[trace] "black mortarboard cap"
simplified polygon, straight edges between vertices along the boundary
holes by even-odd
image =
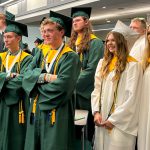
[[[71,16],[72,18],[80,16],[82,16],[89,19],[91,15],[91,12],[92,8],[90,7],[73,7],[71,10]]]
[[[72,18],[69,17],[55,12],[51,11],[50,12],[50,19],[55,22],[61,25],[65,30],[65,36],[70,37],[71,33],[72,23]]]
[[[28,32],[27,25],[20,23],[15,21],[9,20],[6,19],[6,26],[7,24],[5,31],[4,30],[5,34],[7,32],[13,32],[21,36],[25,36],[28,37]]]
[[[33,42],[35,43],[39,43],[40,45],[43,41],[43,40],[37,37],[35,41]]]

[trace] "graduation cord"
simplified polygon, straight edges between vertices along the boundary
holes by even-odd
[[[114,92],[114,97],[112,105],[109,112],[108,116],[106,120],[110,117],[113,112],[114,112],[116,103],[117,101],[117,95],[118,89],[119,81],[118,79],[116,88]]]
[[[25,122],[25,117],[23,107],[23,102],[22,98],[19,102],[19,124],[24,124]],[[20,74],[20,64],[22,53],[22,49],[20,55],[20,56],[17,67],[17,73]]]
[[[117,94],[119,81],[118,79],[116,88],[114,92],[114,97],[112,105],[110,109],[107,117],[106,120],[110,117],[113,112],[114,112],[117,98]],[[101,101],[102,91],[103,83],[103,79],[101,83],[100,96],[99,109],[99,113],[101,113]]]
[[[100,92],[100,96],[99,109],[99,114],[101,111],[101,101],[102,91],[103,83],[103,79],[102,79]]]

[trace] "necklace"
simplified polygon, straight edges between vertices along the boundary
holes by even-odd
[[[50,72],[53,65],[57,57],[60,53],[63,47],[64,47],[64,43],[62,43],[54,57],[51,62],[49,66],[48,63],[46,63],[45,64],[46,71],[49,73]],[[47,59],[46,57],[46,62],[47,62],[48,57]]]

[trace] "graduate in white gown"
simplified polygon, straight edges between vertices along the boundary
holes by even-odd
[[[92,112],[94,116],[95,128],[95,133],[94,150],[134,150],[136,141],[138,121],[139,103],[138,95],[140,88],[140,83],[142,71],[141,67],[138,62],[134,58],[130,56],[128,51],[127,42],[122,34],[112,31],[107,34],[106,40],[105,51],[103,60],[100,60],[99,64],[98,64],[95,76],[95,87],[93,92],[91,96]]]
[[[143,62],[142,64],[143,64],[144,73],[142,85],[141,98],[140,111],[139,116],[139,120],[138,137],[138,150],[150,150],[150,64],[149,66],[150,62],[150,26],[148,26],[146,40],[146,44]]]
[[[136,32],[139,33],[139,37],[138,38],[135,42],[130,52],[130,55],[135,58],[140,62],[141,62],[144,54],[145,43],[145,39],[146,25],[146,20],[143,18],[135,18],[131,20],[130,27],[132,29]]]

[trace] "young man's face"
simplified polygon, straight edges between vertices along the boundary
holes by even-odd
[[[39,43],[38,45],[38,42],[34,42],[36,48],[37,46],[38,48]]]
[[[81,32],[88,23],[87,20],[83,20],[85,19],[81,16],[80,16],[73,18],[73,26],[72,26],[74,31],[78,33]]]
[[[56,28],[56,24],[47,24],[43,26],[42,35],[42,36],[44,39],[44,43],[46,44],[50,44],[57,43],[58,40],[62,39],[64,33],[63,29],[62,31],[60,31]]]
[[[13,32],[6,32],[8,33],[4,33],[4,39],[5,47],[9,49],[13,49],[13,48],[18,46],[21,39],[22,38],[15,33]]]

